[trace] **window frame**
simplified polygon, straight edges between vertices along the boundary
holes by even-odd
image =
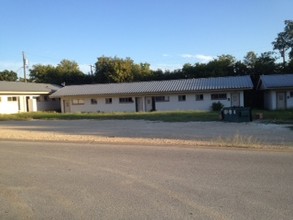
[[[155,96],[155,102],[169,102],[170,101],[170,97],[168,96]]]
[[[195,100],[198,101],[203,101],[204,99],[204,94],[196,94],[195,96]]]
[[[91,98],[90,101],[91,105],[97,105],[98,104],[98,100],[93,98]]]
[[[71,101],[72,105],[84,105],[85,104],[85,100],[83,99],[72,99],[72,103]]]
[[[181,102],[185,102],[186,100],[186,95],[178,95],[178,101]]]
[[[10,102],[17,102],[18,100],[19,99],[15,96],[9,96],[8,98],[7,96],[7,101]]]
[[[119,102],[120,104],[124,104],[133,103],[134,102],[132,97],[121,97],[120,99],[119,97]]]
[[[112,98],[105,98],[105,104],[112,104]]]
[[[227,93],[212,93],[211,96],[211,100],[227,100]]]

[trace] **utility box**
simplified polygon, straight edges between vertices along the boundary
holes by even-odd
[[[252,115],[251,108],[247,107],[224,107],[221,111],[221,117],[223,121],[232,122],[248,122],[252,121]]]

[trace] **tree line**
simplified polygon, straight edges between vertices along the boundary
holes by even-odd
[[[136,63],[130,58],[109,57],[105,56],[99,57],[96,62],[94,72],[87,74],[83,73],[76,62],[65,59],[60,62],[57,66],[36,64],[30,69],[29,80],[34,82],[59,84],[66,83],[66,85],[78,84],[101,83],[114,83],[157,80],[164,80],[190,78],[197,78],[227,76],[250,75],[256,78],[260,75],[265,74],[293,73],[293,20],[287,20],[283,23],[285,24],[284,31],[280,32],[272,43],[273,51],[264,52],[260,54],[251,51],[246,54],[242,60],[236,60],[234,56],[227,54],[221,55],[207,63],[184,64],[182,68],[173,71],[157,69],[153,71],[148,63]],[[17,74],[12,71],[5,70],[0,73],[0,80],[13,81],[17,81]],[[281,62],[277,61],[281,58]]]

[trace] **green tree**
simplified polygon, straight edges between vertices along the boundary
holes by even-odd
[[[57,65],[56,69],[57,75],[58,83],[75,84],[82,84],[84,83],[85,75],[84,73],[80,71],[79,66],[75,61],[72,61],[64,59]]]
[[[234,66],[236,62],[236,59],[231,55],[222,55],[217,57],[219,58],[217,59],[215,59],[207,63],[207,68],[210,73],[210,76],[214,77],[221,76],[228,76],[235,75],[235,70]]]
[[[18,74],[12,71],[6,70],[3,71],[1,71],[0,74],[0,81],[16,81],[18,79],[17,75]]]
[[[264,52],[258,57],[255,63],[254,72],[253,74],[261,75],[264,74],[273,74],[278,72],[278,66],[276,63],[276,57],[274,57],[274,52]]]
[[[290,47],[288,43],[287,36],[286,38],[286,33],[284,32],[280,32],[282,33],[279,33],[277,38],[272,42],[273,46],[274,51],[275,50],[278,50],[282,58],[283,64],[284,69],[286,65],[286,52]]]
[[[293,73],[293,59],[291,59],[286,66],[286,68],[284,72],[289,73]]]
[[[237,61],[234,65],[234,69],[235,75],[247,75],[248,73],[248,69],[246,65],[242,62],[241,61]]]
[[[285,23],[284,31],[279,33],[278,34],[278,35],[272,43],[273,44],[273,48],[274,50],[278,50],[282,58],[283,63],[283,67],[285,70],[286,64],[286,57],[287,53],[286,52],[290,49],[289,53],[288,54],[290,59],[292,59],[293,57],[293,20],[285,20],[284,25]]]
[[[77,84],[82,84],[90,81],[89,77],[86,77],[86,75],[80,71],[78,64],[75,61],[63,60],[55,67],[51,65],[44,65],[38,64],[33,66],[30,70],[30,80],[33,81],[40,83],[46,83],[59,84],[65,83],[66,85]]]
[[[112,83],[131,82],[135,80],[141,80],[145,77],[151,74],[149,67],[149,64],[134,64],[133,60],[129,58],[124,59],[116,57],[112,58],[113,57],[108,57],[102,56],[104,57],[99,57],[98,60],[95,65],[96,66],[96,70],[95,74],[98,82],[101,83]]]
[[[134,80],[135,81],[145,81],[152,80],[153,78],[153,72],[150,68],[150,64],[146,63],[141,63],[139,64],[134,64],[132,65],[132,69]]]
[[[118,58],[116,58],[112,64],[114,67],[114,72],[108,76],[111,81],[114,82],[120,83],[123,82],[132,82],[134,79],[133,71],[132,70],[133,64],[133,60],[132,60],[129,58],[124,59]]]
[[[197,63],[193,65],[188,63],[183,65],[183,67],[181,73],[180,78],[199,78],[212,77],[225,76],[242,75],[246,74],[246,68],[245,64],[241,63],[241,61],[236,61],[235,57],[231,55],[222,55],[217,58],[205,64],[206,63]]]
[[[196,68],[195,66],[189,63],[187,63],[183,65],[181,72],[181,77],[184,78],[195,78],[197,73]]]
[[[80,73],[81,72],[77,63],[78,62],[67,60],[68,59],[63,59],[57,66],[56,68],[58,72],[68,73],[72,73],[76,72]]]
[[[285,26],[284,30],[286,37],[287,42],[290,48],[289,56],[291,60],[292,58],[293,60],[293,20],[285,20]]]
[[[195,73],[194,78],[203,78],[212,76],[213,72],[209,69],[208,64],[202,63],[196,63],[194,66],[194,71]],[[212,62],[211,60],[210,62]]]
[[[55,67],[51,65],[44,65],[38,64],[32,66],[32,69],[30,69],[30,80],[34,82],[41,83],[54,83],[56,84],[60,82],[59,77]]]
[[[247,73],[250,74],[250,75],[255,73],[255,66],[258,59],[257,54],[255,52],[251,51],[250,51],[248,52],[247,53],[245,57],[244,55],[243,63],[246,67]]]

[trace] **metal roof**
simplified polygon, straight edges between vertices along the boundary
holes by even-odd
[[[61,88],[61,86],[53,85],[54,84],[35,83],[31,83],[27,82],[27,83],[24,82],[0,81],[0,93],[41,93],[45,93],[49,94],[56,91]]]
[[[62,88],[51,95],[51,97],[73,96],[96,95],[104,96],[111,95],[125,95],[154,94],[171,93],[190,92],[203,91],[218,90],[233,90],[237,89],[244,90],[253,88],[253,84],[249,76],[237,76],[233,77],[223,77],[211,78],[189,79],[172,80],[162,81],[135,82],[129,83],[96,84],[84,85],[67,86]]]
[[[261,88],[264,89],[282,88],[286,88],[293,87],[293,74],[278,74],[276,75],[262,75],[260,78],[260,82],[262,83]]]

